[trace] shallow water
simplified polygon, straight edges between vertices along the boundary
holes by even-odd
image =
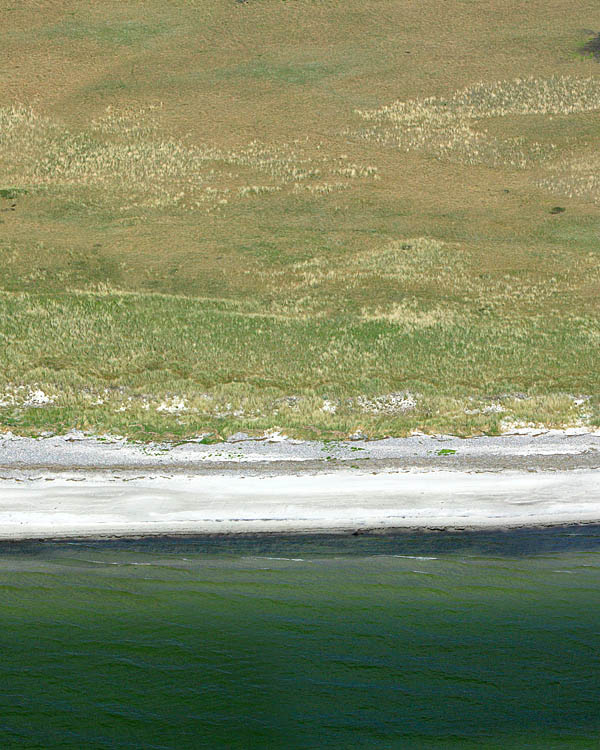
[[[349,536],[265,537],[17,544],[0,545],[0,748],[12,748],[594,748],[600,745],[600,526],[532,531],[404,534],[389,536]]]

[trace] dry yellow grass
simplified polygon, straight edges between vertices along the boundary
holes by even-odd
[[[360,428],[374,435],[422,430],[497,431],[505,420],[592,424],[598,417],[600,282],[598,247],[600,66],[578,55],[584,28],[598,26],[594,2],[488,0],[473,9],[461,2],[375,0],[336,2],[257,0],[246,4],[177,0],[171,2],[43,0],[7,8],[0,39],[6,58],[17,62],[0,82],[0,289],[4,290],[1,324],[1,423],[22,431],[73,426],[157,435],[282,427],[301,434],[344,434]]]
[[[309,157],[306,139],[297,139],[291,144],[265,145],[255,141],[233,150],[222,150],[210,145],[190,145],[178,140],[161,137],[153,110],[116,109],[109,107],[103,116],[92,121],[84,132],[72,133],[31,109],[13,106],[0,109],[0,164],[8,184],[21,186],[20,190],[50,194],[55,198],[66,197],[124,214],[147,209],[211,210],[246,197],[268,195],[285,189],[304,190],[317,195],[348,188],[355,178],[377,178],[377,168],[350,163],[347,156],[334,157],[319,153],[323,144],[317,143],[312,149],[315,155]]]
[[[594,77],[554,76],[547,79],[530,78],[488,83],[481,82],[445,97],[428,97],[421,99],[396,102],[378,109],[356,112],[365,120],[375,124],[357,132],[358,137],[403,149],[423,151],[443,160],[455,159],[468,165],[503,166],[523,170],[537,161],[549,158],[557,147],[552,143],[527,142],[524,136],[502,138],[489,134],[482,125],[486,120],[514,116],[528,117],[533,116],[573,115],[600,110],[600,80]]]

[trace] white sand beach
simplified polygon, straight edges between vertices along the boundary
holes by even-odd
[[[35,477],[3,479],[0,488],[0,539],[183,533],[218,533],[352,531],[363,529],[504,527],[591,522],[600,522],[600,475],[592,470],[535,473],[507,472],[502,474],[426,471],[369,474],[344,471],[328,474],[252,477],[224,475],[183,475],[134,477],[66,474],[46,474]]]
[[[12,539],[155,534],[190,534],[388,530],[396,528],[481,528],[600,522],[600,436],[596,434],[569,434],[556,431],[539,436],[525,435],[496,438],[415,437],[374,442],[326,444],[278,440],[272,443],[241,440],[239,444],[214,446],[195,444],[168,449],[163,446],[139,446],[78,436],[35,440],[5,436],[0,441],[0,539]]]

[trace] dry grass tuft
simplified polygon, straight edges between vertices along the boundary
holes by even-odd
[[[0,108],[0,165],[12,185],[70,195],[82,200],[115,208],[122,212],[143,209],[213,210],[240,199],[292,190],[303,190],[317,196],[349,188],[357,180],[377,177],[377,167],[355,164],[345,156],[331,157],[320,152],[321,143],[311,144],[308,139],[296,139],[293,143],[265,144],[254,141],[242,147],[227,150],[208,145],[194,145],[160,134],[159,105],[146,108],[108,108],[104,116],[93,120],[86,130],[74,133],[29,108],[18,106]]]
[[[547,166],[547,174],[536,182],[539,186],[554,193],[572,198],[579,198],[592,201],[600,205],[600,156],[596,150],[591,152],[560,158],[555,162]]]
[[[396,324],[407,330],[412,331],[437,327],[454,325],[457,320],[457,313],[450,306],[436,305],[428,309],[419,309],[418,300],[414,298],[384,307],[366,308],[361,309],[361,318],[366,321],[383,321]]]
[[[552,155],[553,147],[536,142],[528,143],[521,137],[503,139],[491,136],[477,125],[487,119],[518,115],[565,115],[600,110],[600,81],[594,78],[580,79],[563,75],[547,79],[529,78],[476,84],[459,91],[447,98],[437,97],[401,101],[373,110],[357,110],[358,115],[373,125],[358,132],[359,137],[408,151],[423,151],[442,159],[451,159],[470,165],[481,164],[495,167],[502,166],[523,168]]]

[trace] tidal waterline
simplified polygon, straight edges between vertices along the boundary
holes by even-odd
[[[552,529],[350,536],[332,535],[181,538],[4,544],[0,548],[0,746],[13,748],[593,748],[600,737],[600,526],[581,526]]]

